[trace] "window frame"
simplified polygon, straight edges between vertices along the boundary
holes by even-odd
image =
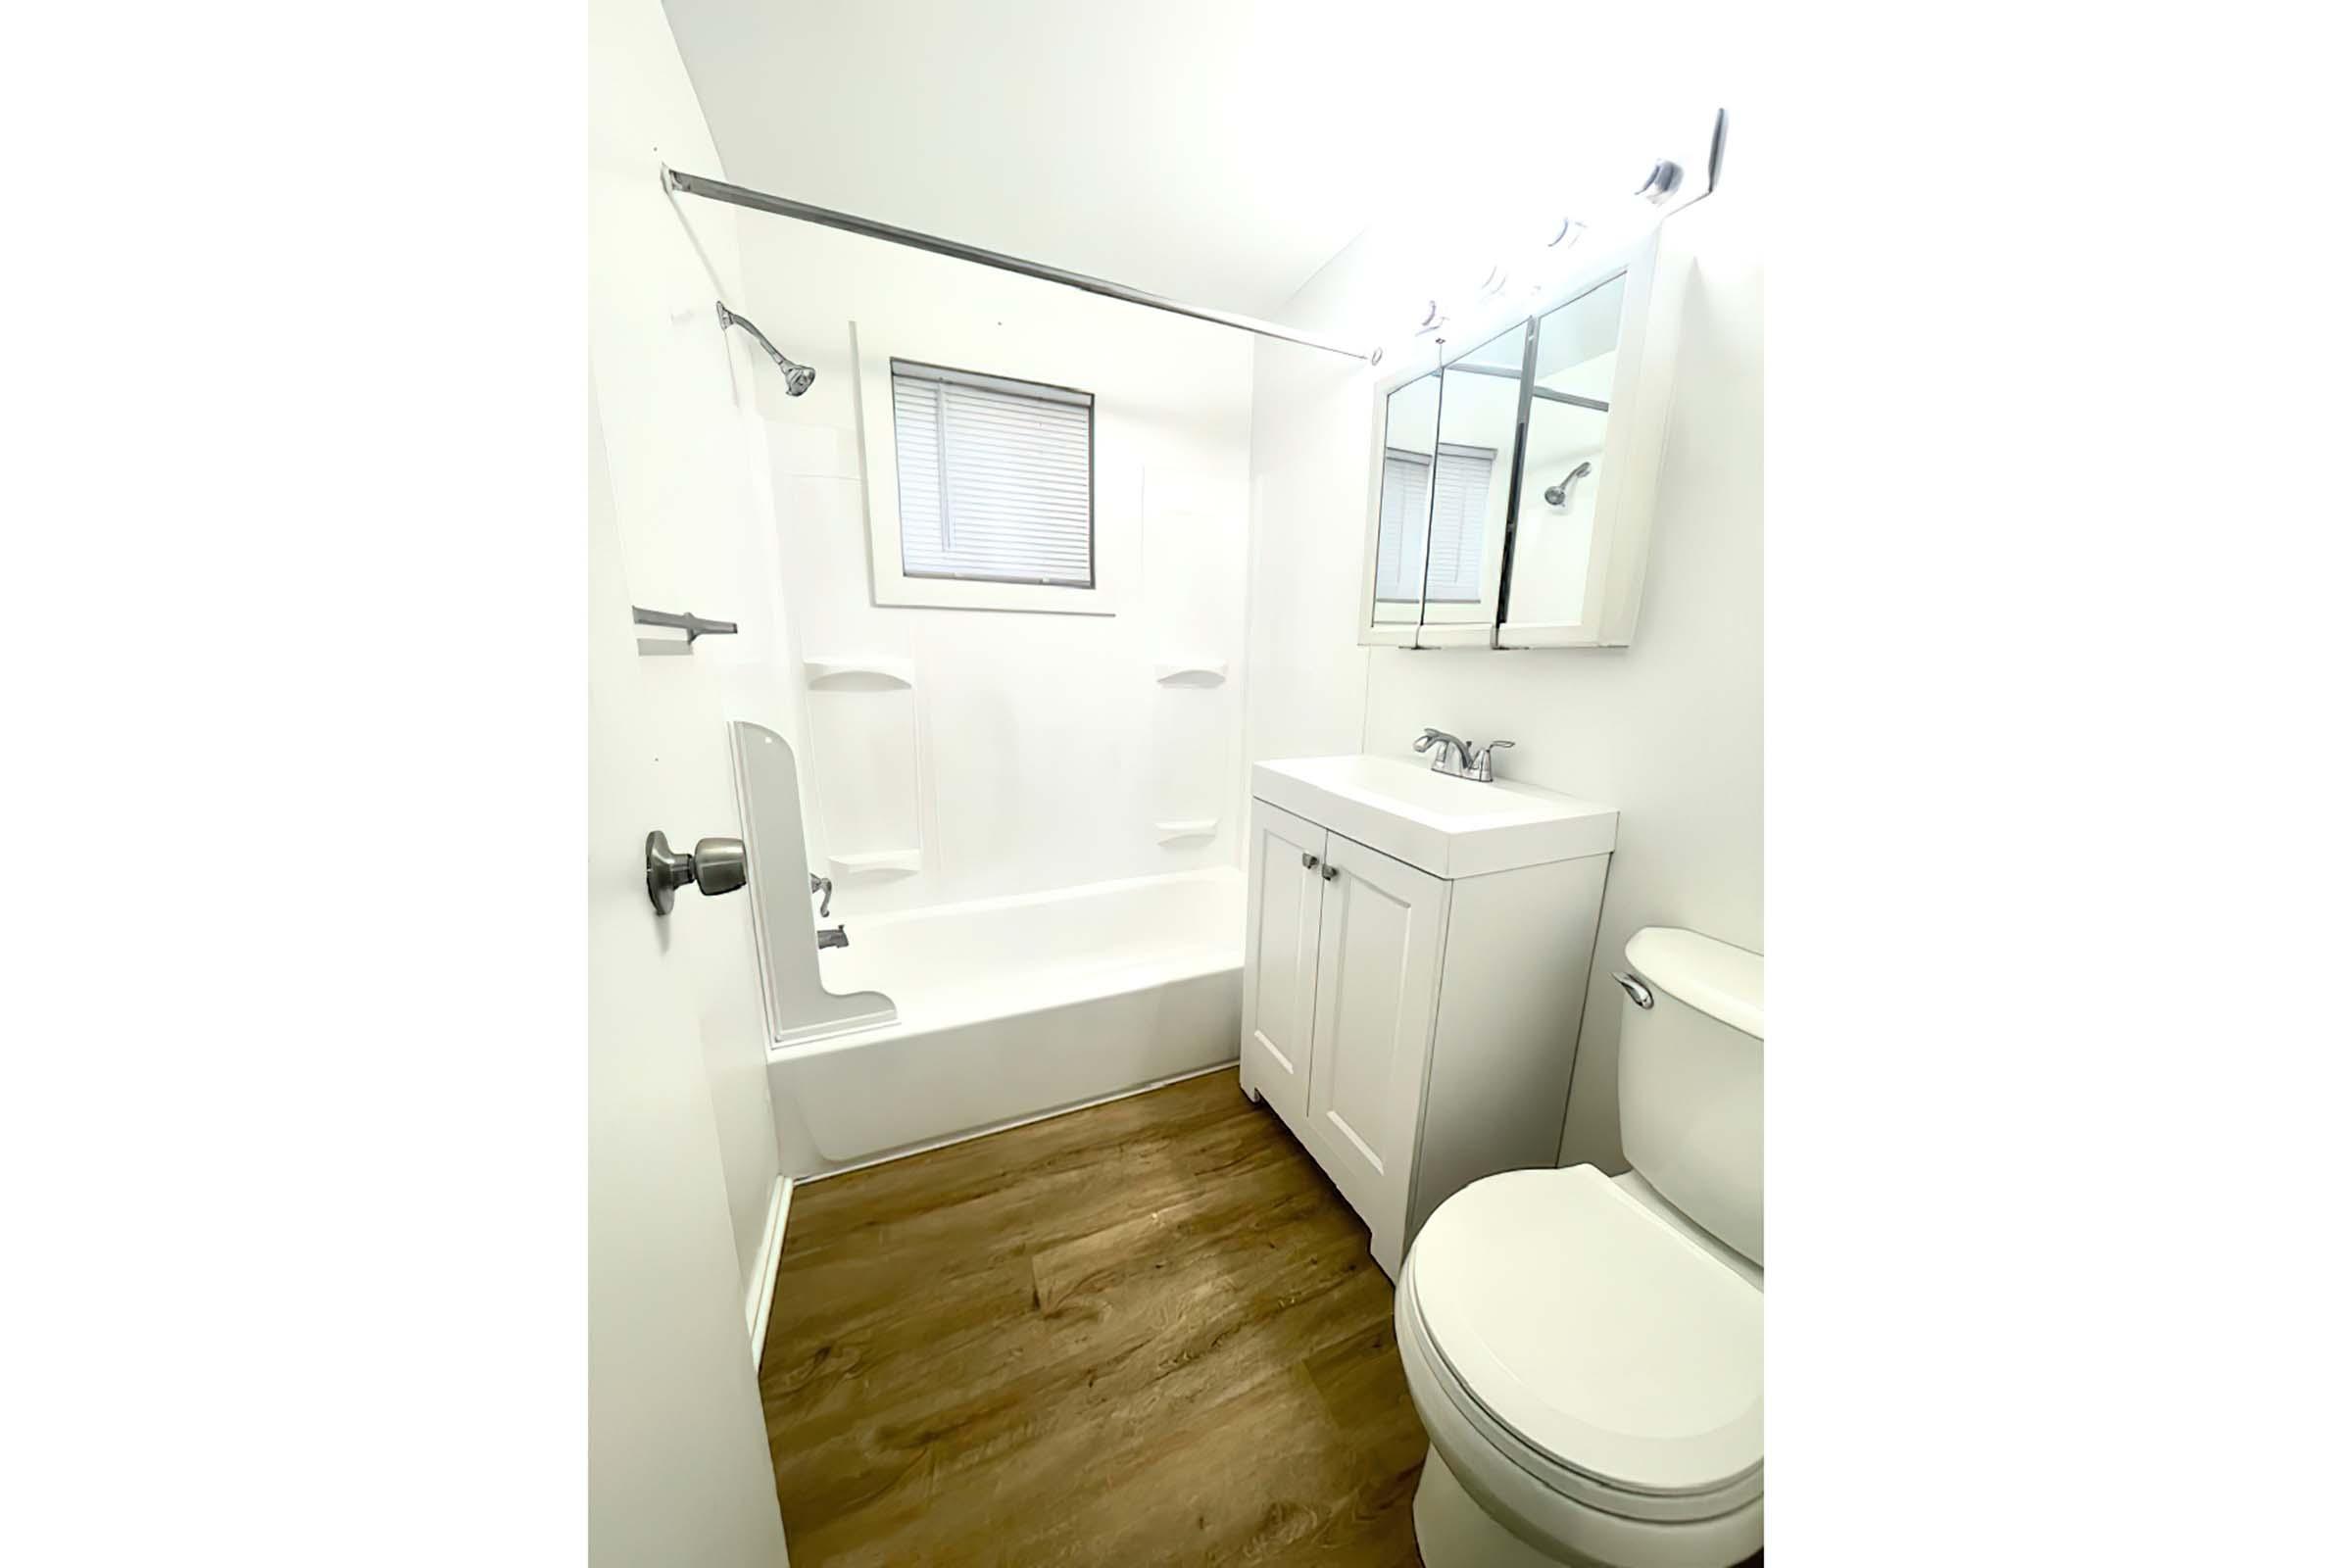
[[[1087,574],[1083,581],[911,570],[905,565],[905,526],[902,509],[899,562],[902,576],[912,579],[1021,585],[1095,592],[1100,575],[1096,506],[1096,395],[1083,389],[979,371],[893,355],[887,361],[892,381],[894,469],[896,473],[897,393],[901,378],[927,383],[943,390],[939,395],[941,501],[950,529],[953,525],[952,494],[955,466],[948,450],[948,406],[943,388],[954,385],[1084,410],[1085,416],[1086,473],[1085,520]]]
[[[884,341],[882,334],[851,323],[858,386],[859,428],[873,602],[882,607],[964,609],[1104,616],[1119,612],[1116,585],[1123,577],[1114,550],[1122,519],[1108,514],[1102,447],[1105,435],[1100,397],[1036,364],[1003,365],[985,371],[957,363],[972,356],[922,352],[913,346]],[[1059,401],[1085,400],[1088,416],[1088,553],[1091,581],[1088,585],[906,571],[900,508],[895,399],[896,366],[903,365],[1018,393],[1030,388],[1061,395]]]

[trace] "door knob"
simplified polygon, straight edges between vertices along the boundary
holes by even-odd
[[[673,906],[677,888],[696,885],[707,896],[719,896],[742,888],[748,879],[748,861],[744,842],[738,838],[711,837],[700,840],[690,854],[673,853],[663,833],[656,829],[647,836],[645,857],[647,893],[658,914],[666,915]]]

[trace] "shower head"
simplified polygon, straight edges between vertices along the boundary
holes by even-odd
[[[797,398],[805,393],[814,381],[816,373],[812,368],[792,360],[777,349],[761,330],[747,318],[733,312],[720,301],[715,304],[722,332],[729,327],[740,326],[753,337],[776,365],[785,377],[788,396]]]
[[[1581,464],[1558,483],[1544,491],[1544,498],[1548,505],[1557,508],[1565,505],[1568,488],[1575,480],[1590,474],[1592,463],[1587,461]]]

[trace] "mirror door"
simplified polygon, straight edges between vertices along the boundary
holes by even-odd
[[[1606,444],[1627,278],[1621,273],[1548,312],[1535,322],[1535,359],[1530,382],[1524,481],[1520,484],[1514,520],[1506,618],[1513,623],[1575,625],[1591,621],[1588,606],[1597,503],[1609,480]]]
[[[1422,585],[1425,577],[1440,420],[1440,374],[1432,370],[1397,385],[1383,399],[1380,437],[1375,443],[1373,478],[1374,519],[1366,566],[1364,642],[1411,647],[1420,624]]]
[[[1520,423],[1528,326],[1520,321],[1445,365],[1442,374],[1439,427],[1433,466],[1432,502],[1422,598],[1420,646],[1480,645],[1491,643],[1496,623]]]
[[[1655,494],[1665,446],[1689,256],[1663,246],[1661,230],[1653,229],[1564,287],[1535,318],[1521,471],[1516,491],[1495,647],[1624,647],[1632,641],[1645,570]]]

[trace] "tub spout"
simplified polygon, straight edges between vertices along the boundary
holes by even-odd
[[[842,948],[846,949],[850,944],[846,924],[818,929],[816,933],[816,945],[819,950]]]

